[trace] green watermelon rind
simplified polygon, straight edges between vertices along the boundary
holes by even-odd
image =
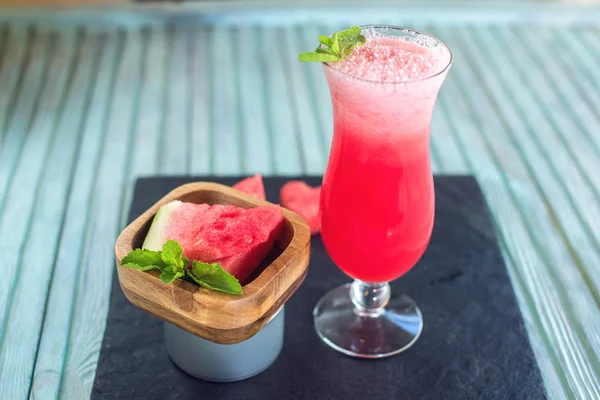
[[[154,218],[152,224],[144,241],[142,248],[147,250],[160,251],[163,245],[166,240],[165,235],[166,230],[171,217],[171,214],[181,206],[182,202],[178,200],[176,200],[161,206]]]

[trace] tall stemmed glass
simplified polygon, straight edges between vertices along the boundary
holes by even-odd
[[[321,219],[322,239],[329,254],[338,267],[355,280],[330,291],[318,302],[313,313],[316,330],[321,338],[334,349],[349,355],[367,358],[378,358],[396,354],[410,347],[420,335],[423,325],[422,315],[416,304],[408,296],[391,294],[388,282],[400,277],[413,267],[423,254],[430,240],[434,217],[434,191],[429,152],[430,121],[437,95],[451,63],[452,56],[447,46],[432,36],[411,29],[389,26],[362,26],[367,43],[362,49],[362,64],[347,63],[323,64],[332,99],[334,120],[333,142],[321,192]],[[367,60],[377,64],[371,72]]]

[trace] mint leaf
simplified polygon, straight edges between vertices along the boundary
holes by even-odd
[[[145,271],[153,269],[157,269],[162,270],[166,266],[161,257],[161,253],[159,252],[148,250],[136,249],[131,252],[122,259],[121,264],[122,266]]]
[[[181,257],[183,253],[183,250],[181,246],[178,242],[169,239],[163,244],[162,249],[162,254],[163,260],[165,256],[166,257],[170,259],[177,259]]]
[[[298,55],[298,60],[304,62],[335,62],[340,61],[352,53],[357,46],[363,45],[366,41],[365,36],[361,34],[361,28],[356,26],[329,36],[319,36],[319,42],[322,44],[313,52],[305,52]]]
[[[319,42],[325,46],[328,47],[330,47],[332,43],[332,39],[330,37],[326,36],[319,36]]]
[[[325,53],[317,52],[306,52],[298,55],[298,60],[302,62],[335,62],[341,60],[337,55]]]
[[[334,34],[331,39],[331,43],[329,47],[330,51],[334,54],[338,55],[341,54],[340,51],[340,46],[338,38],[338,34]]]
[[[183,250],[180,244],[173,240],[169,240],[163,244],[161,255],[161,258],[166,265],[159,278],[166,283],[171,283],[176,279],[184,276],[186,272],[186,267],[189,263],[189,260],[185,257],[183,257]]]
[[[364,44],[365,37],[361,34],[361,28],[356,26],[348,29],[344,31],[339,32],[334,35],[338,37],[340,44],[347,45],[356,43],[362,39]]]
[[[167,266],[162,272],[159,277],[162,282],[169,284],[173,283],[177,278],[183,277],[186,273],[182,270],[180,271],[176,271],[172,266]]]
[[[342,58],[344,58],[352,53],[355,47],[362,45],[366,42],[366,38],[361,33],[361,29],[358,27],[353,27],[344,31],[337,33],[338,39],[340,46],[340,54]]]
[[[358,46],[362,45],[366,42],[366,38],[365,37],[361,35],[355,42],[349,43],[343,45],[341,51],[341,57],[344,58],[351,54],[354,49]]]
[[[333,56],[337,57],[336,55],[331,52],[332,51],[326,48],[324,48],[320,47],[315,50],[316,53],[325,54],[333,55]]]
[[[163,271],[160,275],[159,277],[161,281],[165,283],[170,284],[175,280],[175,276],[172,272],[168,271]]]
[[[237,279],[226,271],[217,263],[205,263],[197,261],[193,261],[191,269],[187,269],[187,274],[196,282],[201,286],[211,289],[232,294],[242,294],[242,287]]]
[[[178,270],[184,268],[184,261],[182,256],[183,252],[181,245],[177,242],[173,240],[169,240],[164,244],[163,244],[161,256],[162,259],[165,264],[173,266]]]
[[[341,51],[341,55],[342,59],[346,57],[351,54],[355,47],[356,47],[360,44],[357,43],[355,43],[353,44],[348,46],[342,47]]]

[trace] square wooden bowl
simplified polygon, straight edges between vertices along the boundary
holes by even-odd
[[[304,280],[307,272],[310,252],[310,232],[307,223],[298,215],[282,207],[285,223],[284,232],[275,245],[266,262],[243,285],[243,295],[232,295],[203,288],[193,283],[179,279],[172,284],[166,284],[159,280],[159,271],[140,271],[120,266],[122,258],[134,249],[141,247],[154,217],[160,207],[173,200],[180,200],[184,202],[233,205],[246,208],[272,204],[260,200],[224,185],[206,182],[198,182],[180,186],[169,193],[124,229],[118,238],[115,247],[118,277],[122,290],[131,303],[152,314],[183,329],[216,343],[228,344],[240,342],[254,335],[290,297]]]

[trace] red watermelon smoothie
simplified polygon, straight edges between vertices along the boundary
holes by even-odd
[[[434,217],[434,191],[429,152],[430,121],[436,98],[451,62],[451,52],[442,42],[428,35],[404,28],[384,27],[363,27],[366,43],[341,62],[323,64],[332,99],[334,120],[334,135],[328,164],[321,192],[321,235],[327,251],[338,267],[355,280],[354,284],[335,289],[323,298],[315,310],[315,321],[319,334],[328,344],[347,354],[362,357],[381,357],[398,353],[413,344],[422,329],[422,320],[418,307],[406,296],[399,297],[400,303],[390,304],[389,281],[399,278],[415,265],[426,249],[432,232]],[[348,307],[356,316],[379,317],[389,313],[388,317],[412,317],[415,324],[400,328],[389,320],[377,324],[384,332],[377,332],[378,344],[369,349],[368,339],[341,337],[352,333],[370,331],[354,326],[340,326],[324,319],[340,314],[340,300],[344,296]],[[351,343],[360,343],[360,349],[353,348]]]
[[[439,87],[444,77],[440,75],[430,80],[422,80],[441,71],[448,62],[449,54],[427,48],[413,41],[374,36],[368,37],[365,45],[356,49],[352,55],[340,62],[328,64],[324,69],[330,88],[334,113],[334,136],[321,196],[322,238],[331,257],[342,270],[353,278],[368,282],[386,282],[396,279],[412,268],[423,253],[429,241],[433,225],[434,211],[433,183],[429,157],[429,134],[431,114]]]

